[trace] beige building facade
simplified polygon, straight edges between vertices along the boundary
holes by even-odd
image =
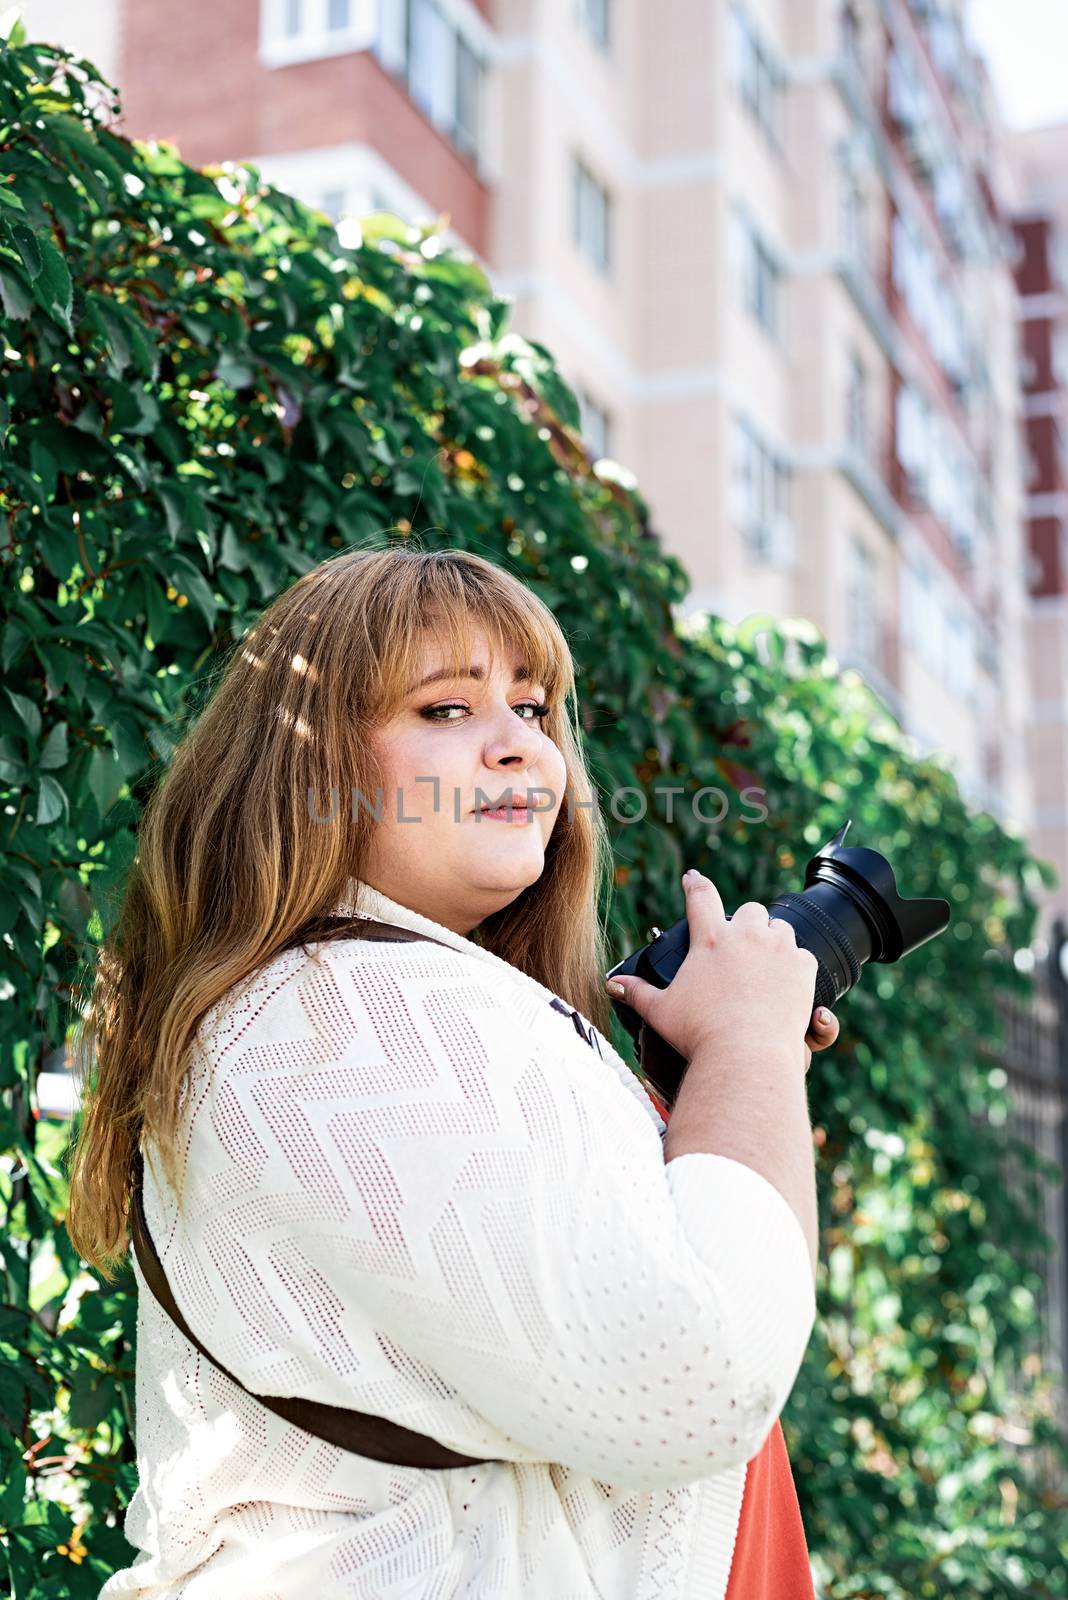
[[[515,297],[514,325],[550,346],[585,401],[592,434],[637,475],[665,544],[684,560],[694,580],[690,604],[737,620],[753,612],[807,615],[824,631],[841,665],[856,667],[880,691],[921,750],[950,763],[967,798],[1024,831],[1032,820],[1029,774],[1020,756],[1028,717],[1025,662],[1026,584],[1019,455],[1014,290],[999,183],[999,134],[984,75],[951,8],[876,1],[844,6],[828,0],[683,0],[667,8],[616,0],[606,45],[589,26],[589,6],[566,0],[507,0],[497,7],[497,73],[505,115],[490,257],[497,286]]]
[[[1029,610],[1030,723],[1027,755],[1035,786],[1034,849],[1055,864],[1064,884],[1068,878],[1068,519],[1068,124],[1019,135],[1012,141],[1017,193],[1015,217],[1017,300],[1020,331],[1020,374],[1024,411],[1030,603]],[[1067,898],[1055,891],[1048,899],[1063,912]]]

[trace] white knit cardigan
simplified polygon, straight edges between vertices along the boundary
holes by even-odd
[[[577,1600],[721,1600],[726,1588],[746,1472],[790,1393],[815,1319],[815,1298],[803,1229],[776,1187],[743,1163],[701,1152],[663,1162],[663,1122],[634,1074],[601,1034],[599,1058],[540,984],[478,945],[367,887],[355,885],[336,912],[354,911],[430,934],[446,945],[345,940],[281,953],[206,1015],[182,1104],[179,1149],[187,1190],[182,1215],[146,1148],[144,1199],[148,1224],[176,1300],[197,1337],[251,1389],[379,1414],[493,1465],[441,1470],[401,1468],[351,1455],[272,1415],[204,1359],[161,1310],[132,1258],[140,1295],[136,1355],[136,1442],[139,1483],[124,1520],[137,1559],[106,1582],[99,1600],[135,1595],[191,1600],[485,1600],[516,1596]]]

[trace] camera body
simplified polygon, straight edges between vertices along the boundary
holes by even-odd
[[[950,904],[942,898],[905,899],[900,895],[891,863],[879,852],[863,847],[845,847],[843,841],[852,821],[848,818],[835,835],[807,863],[803,890],[782,893],[768,907],[769,915],[791,923],[798,945],[813,952],[818,963],[812,1007],[832,1006],[858,982],[863,965],[869,962],[894,963],[945,929],[950,921]],[[652,940],[611,968],[607,976],[635,975],[660,988],[668,987],[690,949],[688,924],[685,916],[662,933],[654,928]],[[654,1033],[658,1086],[670,1098],[676,1092],[688,1062]],[[637,1043],[643,1030],[645,1039],[652,1031],[623,999],[611,1001],[624,1027]]]

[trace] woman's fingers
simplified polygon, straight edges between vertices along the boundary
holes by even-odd
[[[834,1013],[819,1007],[813,1014],[809,1029],[805,1037],[805,1046],[814,1052],[825,1049],[835,1042],[839,1033],[839,1023]]]

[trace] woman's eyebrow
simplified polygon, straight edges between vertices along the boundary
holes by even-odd
[[[486,678],[486,670],[482,665],[475,663],[462,672],[454,673],[447,668],[441,668],[424,677],[420,683],[413,686],[413,690],[437,681],[468,678],[481,682]],[[524,664],[516,667],[513,676],[513,683],[532,682],[528,667]]]

